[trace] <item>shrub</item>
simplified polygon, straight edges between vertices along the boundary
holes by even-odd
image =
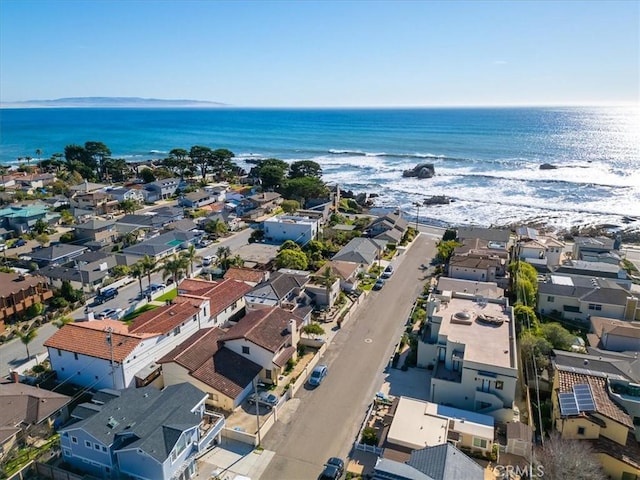
[[[373,445],[373,446],[377,445],[378,439],[377,433],[375,429],[371,427],[364,427],[362,434],[361,442],[366,445]]]

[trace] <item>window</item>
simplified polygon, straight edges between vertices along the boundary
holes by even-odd
[[[78,354],[74,352],[74,359],[77,360],[78,360]]]
[[[71,438],[72,443],[77,444],[78,442],[77,437],[73,436]]]
[[[547,302],[553,303],[555,299],[554,296],[547,296]]]
[[[602,305],[598,304],[589,304],[588,307],[589,310],[601,311],[602,309]]]
[[[243,346],[242,349],[242,353],[245,354],[249,354],[250,352],[250,347],[246,346]]]
[[[63,355],[62,354],[60,349],[57,349],[57,355],[59,356]]]
[[[266,378],[270,380],[271,378],[272,380],[272,374],[271,370],[265,370],[265,374]]]
[[[177,336],[180,332],[180,326],[178,326],[174,329],[173,333]]]
[[[578,427],[577,430],[577,434],[580,435],[584,435],[585,433],[585,427]]]
[[[473,440],[473,446],[477,448],[486,449],[487,447],[487,440],[485,439],[478,438],[474,437]]]
[[[92,445],[90,441],[86,440],[85,441],[85,447],[90,448],[92,447]]]
[[[94,445],[94,449],[98,451],[102,450],[101,449],[99,444],[95,443]]]
[[[504,382],[502,381],[496,381],[495,386],[496,389],[498,390],[502,390],[504,386]]]
[[[107,450],[106,446],[102,446],[102,448],[101,446],[102,452],[106,453],[107,451]]]

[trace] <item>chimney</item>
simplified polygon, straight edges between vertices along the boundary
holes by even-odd
[[[15,383],[20,383],[20,377],[18,372],[13,370],[10,372],[11,378],[11,380]]]
[[[297,328],[297,323],[295,319],[289,319],[287,329],[291,336],[291,344],[292,346],[297,348],[297,347],[299,340],[299,334]]]

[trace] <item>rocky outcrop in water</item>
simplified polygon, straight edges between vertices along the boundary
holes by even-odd
[[[433,196],[426,198],[423,202],[424,206],[435,205],[444,205],[449,204],[452,200],[451,198],[443,195],[435,195],[437,196]]]
[[[554,165],[548,163],[544,163],[539,166],[540,170],[550,170],[557,169],[558,167]]]
[[[417,165],[412,169],[403,171],[403,177],[416,177],[422,179],[428,178],[432,178],[435,174],[434,164],[430,163],[422,163]]]

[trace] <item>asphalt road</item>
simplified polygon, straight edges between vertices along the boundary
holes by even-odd
[[[404,256],[394,263],[397,271],[380,292],[373,291],[358,309],[352,318],[336,335],[321,361],[329,366],[329,373],[320,386],[313,390],[303,387],[295,397],[300,399],[298,407],[290,422],[284,423],[278,420],[262,441],[264,448],[277,452],[261,480],[292,480],[317,478],[321,472],[325,461],[332,456],[346,457],[350,451],[368,407],[383,380],[383,372],[401,335],[415,299],[421,291],[426,280],[425,273],[420,267],[423,263],[428,264],[435,252],[435,241],[431,236],[422,234]]]
[[[0,346],[0,378],[6,377],[10,370],[23,363],[27,360],[25,346],[17,338]],[[118,289],[119,295],[111,300],[92,309],[96,314],[107,308],[121,308],[125,310],[139,298],[140,292],[139,283],[136,281]],[[198,255],[202,257],[215,254],[218,248],[224,246],[229,247],[232,252],[247,244],[252,229],[248,228],[203,249],[198,250]],[[50,324],[46,324],[39,328],[37,336],[29,345],[29,351],[32,356],[47,351],[43,344],[56,330],[56,327]],[[164,283],[162,271],[151,274],[151,283]],[[69,315],[76,320],[85,318],[84,307],[76,310]],[[148,287],[146,276],[143,280],[143,288]]]

